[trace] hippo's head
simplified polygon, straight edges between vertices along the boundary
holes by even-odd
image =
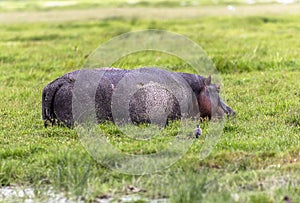
[[[228,106],[223,102],[219,95],[220,90],[220,86],[216,84],[212,84],[211,82],[211,78],[210,76],[207,78],[205,78],[199,94],[197,97],[199,107],[200,115],[203,118],[207,117],[209,118],[222,117],[225,115],[234,116],[235,112]]]

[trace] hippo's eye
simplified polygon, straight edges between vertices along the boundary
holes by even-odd
[[[209,88],[211,92],[215,92],[219,93],[220,92],[220,88],[219,88],[216,86],[212,86]]]

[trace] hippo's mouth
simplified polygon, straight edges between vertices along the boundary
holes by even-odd
[[[220,99],[220,105],[222,109],[225,113],[226,114],[229,116],[234,116],[236,114],[234,110],[229,107]]]

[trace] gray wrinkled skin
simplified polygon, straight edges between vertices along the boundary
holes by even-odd
[[[181,119],[181,114],[179,102],[174,95],[158,83],[153,82],[139,88],[133,95],[129,102],[130,119],[134,124],[147,123],[160,123],[161,112],[166,115],[167,121],[172,120]],[[62,76],[45,86],[42,95],[42,116],[45,126],[49,124],[63,124],[71,128],[74,124],[72,112],[72,91],[75,82],[80,70],[76,70]],[[219,86],[210,83],[212,79],[192,74],[182,73],[174,73],[183,78],[191,88],[197,99],[200,117],[204,118],[206,117],[210,118],[214,115],[220,116],[227,115],[235,115],[235,112],[223,102],[219,95]],[[104,75],[99,82],[95,97],[95,107],[98,122],[109,121],[114,122],[111,106],[112,96],[115,88],[119,82],[131,70],[124,70],[116,68],[100,68],[91,70],[96,72],[100,71],[104,71]],[[153,68],[153,71],[158,69]],[[155,113],[160,111],[160,114]],[[163,80],[163,78],[158,79]]]

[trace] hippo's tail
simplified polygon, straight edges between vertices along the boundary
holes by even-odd
[[[56,116],[54,112],[54,101],[56,92],[62,87],[65,82],[65,79],[61,78],[59,78],[45,86],[42,93],[42,118],[44,122],[44,126],[47,127],[49,121],[52,125],[54,124],[56,120]]]

